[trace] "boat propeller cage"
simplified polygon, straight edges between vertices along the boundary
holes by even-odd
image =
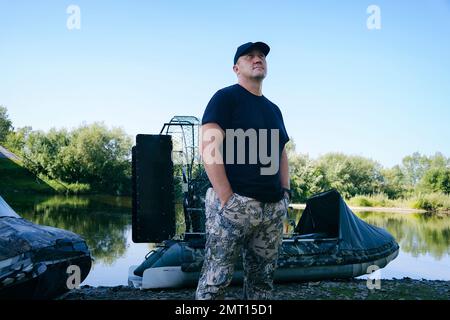
[[[158,243],[174,237],[177,233],[177,220],[181,221],[178,225],[184,232],[184,238],[201,237],[204,232],[204,199],[206,191],[210,184],[200,160],[199,147],[199,133],[200,121],[194,116],[175,116],[169,122],[164,124],[159,134],[137,134],[136,139],[136,144],[132,149],[132,238],[135,243]],[[176,203],[182,203],[184,219],[176,219]]]

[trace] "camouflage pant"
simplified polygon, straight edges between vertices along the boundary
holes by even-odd
[[[273,288],[273,277],[277,262],[278,250],[282,240],[283,220],[287,213],[288,199],[284,198],[276,203],[263,203],[251,198],[234,193],[224,207],[220,209],[220,201],[213,188],[209,188],[206,195],[205,207],[206,211],[206,238],[205,257],[196,293],[196,299],[223,299],[225,289],[230,283],[232,279],[235,265],[242,252],[244,279],[244,299],[270,299]]]

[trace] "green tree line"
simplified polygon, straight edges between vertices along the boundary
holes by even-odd
[[[72,130],[62,129],[52,129],[47,132],[34,130],[30,127],[25,127],[13,129],[10,121],[7,116],[6,108],[0,107],[0,128],[7,128],[0,133],[0,143],[21,157],[26,168],[38,175],[43,175],[61,183],[77,193],[81,192],[123,194],[129,194],[131,190],[131,155],[132,139],[121,128],[114,128],[110,129],[102,123],[84,124]]]
[[[291,140],[287,146],[291,180],[291,186],[294,202],[303,202],[312,195],[332,188],[336,189],[347,199],[360,195],[371,195],[384,194],[390,199],[408,198],[422,194],[429,194],[436,193],[448,196],[450,192],[450,158],[445,157],[442,153],[437,152],[429,157],[416,152],[403,158],[402,163],[391,168],[385,168],[375,161],[361,156],[347,155],[340,153],[328,153],[312,160],[308,155],[295,153],[295,143]]]
[[[131,187],[131,155],[132,139],[121,129],[116,128],[108,129],[102,122],[89,125],[82,125],[72,130],[60,129],[52,129],[47,132],[32,130],[31,126],[14,129],[8,117],[6,108],[0,106],[0,143],[20,155],[24,160],[24,165],[31,171],[88,191],[121,194],[129,194]],[[293,202],[302,202],[315,193],[335,188],[347,199],[360,195],[384,195],[390,199],[408,198],[420,194],[434,194],[443,195],[448,201],[450,190],[450,159],[438,152],[428,157],[417,152],[403,158],[402,163],[391,168],[385,168],[376,161],[361,156],[347,155],[340,153],[329,153],[312,160],[308,155],[296,153],[295,142],[291,139],[287,146],[293,195]],[[425,203],[418,207],[427,207]]]

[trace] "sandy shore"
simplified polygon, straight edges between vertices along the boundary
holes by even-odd
[[[298,283],[280,284],[275,284],[274,300],[392,300],[450,300],[450,281],[422,280],[415,280],[407,278],[381,281],[379,289],[368,289],[366,280],[342,280]],[[73,290],[60,297],[61,300],[159,300],[193,300],[195,289],[191,288],[185,289],[141,290],[127,286],[103,287],[83,286],[79,289]],[[229,287],[225,299],[230,300],[242,299],[242,288],[238,286]]]

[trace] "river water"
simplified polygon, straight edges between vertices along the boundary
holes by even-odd
[[[124,197],[100,196],[4,196],[4,198],[16,212],[24,218],[36,223],[61,228],[75,232],[85,238],[95,260],[89,275],[83,283],[92,286],[104,286],[127,285],[128,267],[139,264],[144,260],[145,255],[153,248],[155,244],[137,244],[132,242],[131,231],[131,199]],[[387,266],[380,271],[381,277],[387,279],[408,277],[415,279],[442,280],[450,280],[450,216],[441,217],[425,214],[413,214],[370,212],[354,212],[361,218],[367,222],[386,229],[395,237],[400,246],[399,256]],[[183,223],[181,210],[176,210],[179,214],[177,221],[177,232],[181,233],[183,229]],[[290,213],[290,218],[298,221],[302,211],[295,210]]]

